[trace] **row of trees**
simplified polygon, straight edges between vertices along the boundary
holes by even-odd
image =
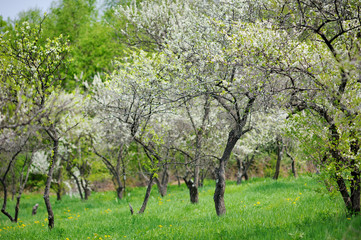
[[[294,154],[305,154],[308,160],[314,161],[331,183],[336,185],[350,213],[360,213],[360,94],[361,7],[359,1],[237,1],[229,2],[207,1],[147,1],[124,4],[108,3],[114,7],[105,12],[103,21],[93,21],[95,1],[79,1],[79,11],[68,16],[69,6],[76,1],[63,1],[55,4],[48,18],[3,27],[1,38],[1,85],[0,146],[4,173],[0,179],[4,190],[4,201],[2,211],[11,221],[17,221],[18,210],[13,218],[6,210],[8,175],[11,169],[20,169],[18,204],[35,158],[33,152],[49,151],[44,198],[48,212],[49,227],[54,228],[54,217],[49,199],[51,183],[61,198],[63,168],[77,184],[81,198],[89,196],[89,177],[94,156],[101,160],[112,176],[119,199],[123,197],[127,173],[135,158],[139,159],[141,173],[148,183],[144,201],[139,213],[144,212],[153,183],[157,183],[160,195],[165,195],[171,167],[185,182],[189,190],[191,203],[198,203],[198,189],[209,171],[213,171],[216,181],[214,199],[217,216],[225,214],[226,167],[232,155],[237,159],[239,167],[238,182],[245,176],[257,153],[263,150],[271,142],[277,150],[276,180],[283,154],[292,159],[294,176]]]

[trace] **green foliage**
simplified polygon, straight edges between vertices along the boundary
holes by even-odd
[[[120,201],[114,198],[114,194],[110,192],[93,193],[89,201],[81,201],[77,198],[64,197],[62,201],[55,201],[55,196],[51,196],[51,200],[54,205],[56,227],[50,232],[47,227],[46,211],[42,200],[42,196],[37,194],[25,195],[21,203],[20,220],[19,224],[13,224],[0,215],[0,237],[6,239],[92,239],[223,239],[359,239],[361,217],[346,218],[342,201],[329,195],[321,182],[309,177],[302,177],[298,179],[279,179],[278,181],[258,179],[253,179],[247,183],[238,186],[233,182],[228,182],[226,198],[227,214],[221,218],[217,217],[213,210],[213,196],[214,184],[208,181],[200,191],[200,203],[196,205],[188,203],[188,190],[185,185],[169,187],[167,196],[160,198],[156,191],[152,191],[147,210],[144,214],[131,216],[129,211],[128,202],[136,209],[141,205],[144,195],[144,188],[129,189],[124,200]],[[36,203],[40,203],[37,216],[31,216],[31,208]],[[10,201],[11,207],[15,203]]]

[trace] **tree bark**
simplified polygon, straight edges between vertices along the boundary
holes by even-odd
[[[72,173],[70,169],[70,173],[71,175],[74,179],[76,183],[79,194],[81,199],[84,199],[81,186],[78,178],[73,172]]]
[[[276,164],[275,173],[273,177],[274,180],[277,180],[279,176],[280,168],[280,164],[282,159],[284,146],[283,145],[282,138],[279,136],[277,136],[277,160]]]
[[[360,179],[360,171],[355,165],[355,168],[351,173],[352,178],[351,183],[351,188],[350,186],[351,191],[351,195],[352,213],[355,214],[361,213],[360,212],[360,186],[361,188]]]
[[[219,166],[217,170],[216,171],[217,176],[216,183],[216,187],[214,195],[214,199],[216,211],[217,215],[220,216],[226,213],[226,210],[224,200],[224,195],[226,184],[225,170],[226,164],[230,157],[232,151],[235,145],[239,139],[241,135],[242,134],[235,134],[235,130],[232,130],[229,134],[226,147],[223,153],[222,157],[219,162]]]
[[[154,178],[154,174],[152,174],[149,179],[149,180],[145,196],[142,206],[138,213],[140,214],[144,213],[145,210],[150,196],[151,190],[153,183]]]
[[[12,182],[12,201],[14,200],[16,193],[16,185],[15,187],[16,183],[15,169],[14,171],[15,166],[11,168]]]
[[[198,195],[198,187],[196,183],[191,180],[193,179],[188,180],[185,178],[183,178],[185,182],[187,187],[188,187],[190,194],[190,202],[193,204],[197,204],[199,202]]]
[[[158,191],[162,197],[166,196],[167,192],[168,182],[169,180],[168,165],[166,164],[163,169],[163,171],[161,181],[157,178],[155,178],[155,181],[157,185],[158,189]]]
[[[88,184],[87,180],[85,180],[81,179],[80,181],[84,194],[84,200],[88,200],[89,195],[90,195],[88,187]]]
[[[287,150],[286,148],[286,154],[291,160],[291,170],[294,177],[297,178],[297,175],[295,165],[295,158],[291,155],[290,154]]]
[[[243,167],[242,161],[238,156],[234,157],[236,158],[237,166],[238,169],[237,174],[237,185],[240,185],[242,181],[243,173],[242,169]]]
[[[7,204],[8,192],[6,182],[6,177],[15,161],[17,156],[21,151],[21,149],[19,149],[12,157],[3,176],[0,180],[0,181],[3,186],[4,195],[3,204],[1,211],[4,215],[8,217],[11,222],[15,222],[18,220],[14,218],[6,211]]]
[[[51,206],[50,199],[50,190],[52,178],[55,166],[55,164],[57,159],[59,142],[57,138],[53,138],[53,150],[49,168],[47,176],[47,179],[43,196],[48,214],[48,226],[50,230],[54,227],[54,214]]]
[[[124,188],[122,186],[118,186],[116,189],[116,190],[117,197],[120,201],[123,197]]]
[[[1,182],[3,186],[4,194],[3,205],[1,211],[2,213],[10,219],[10,221],[14,222],[14,218],[6,211],[7,201],[8,196],[7,195],[8,193],[6,184],[4,180],[2,179],[0,179]]]
[[[62,166],[60,166],[58,179],[57,184],[56,195],[57,193],[57,201],[61,201],[62,195],[62,187],[63,183],[62,185],[63,180],[62,171]]]

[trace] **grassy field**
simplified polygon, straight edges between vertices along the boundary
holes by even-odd
[[[89,201],[81,201],[77,198],[64,197],[62,201],[57,202],[53,196],[52,201],[55,217],[55,228],[50,232],[47,227],[47,216],[44,203],[41,195],[24,195],[21,203],[20,220],[17,224],[12,223],[1,214],[0,221],[0,239],[95,239],[267,239],[361,239],[361,216],[348,218],[345,213],[342,201],[338,194],[333,196],[327,193],[323,185],[313,178],[304,176],[297,179],[282,179],[275,181],[268,179],[255,179],[238,186],[233,182],[228,182],[225,196],[226,200],[227,214],[222,217],[216,217],[213,200],[214,182],[209,182],[200,191],[200,203],[196,205],[190,205],[188,191],[185,186],[170,186],[166,197],[161,198],[154,187],[146,212],[142,215],[130,215],[128,204],[129,202],[137,211],[141,205],[146,188],[135,188],[128,191],[124,200],[117,201],[113,192],[93,193]],[[31,208],[36,203],[40,204],[37,216],[31,216]],[[10,201],[9,208],[12,212],[14,202]]]

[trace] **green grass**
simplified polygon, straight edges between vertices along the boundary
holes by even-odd
[[[274,181],[270,179],[255,179],[237,186],[234,182],[228,182],[225,197],[227,212],[224,217],[216,217],[213,200],[214,183],[210,181],[200,191],[200,201],[198,205],[190,204],[188,192],[185,186],[170,186],[166,197],[160,198],[156,188],[154,188],[145,213],[141,215],[130,215],[128,204],[130,202],[136,211],[140,208],[146,188],[135,188],[128,191],[124,200],[117,201],[113,192],[93,193],[89,201],[81,201],[77,198],[64,197],[62,201],[57,202],[53,196],[51,200],[55,215],[55,228],[49,232],[47,225],[47,215],[41,195],[30,194],[23,197],[20,212],[20,222],[16,224],[12,223],[1,214],[0,219],[0,239],[107,239],[361,239],[361,216],[347,219],[342,200],[339,195],[329,195],[322,184],[310,177],[305,176],[295,180],[291,178]],[[31,216],[31,208],[36,203],[40,204],[37,216]],[[9,206],[12,211],[14,202],[10,201]]]

